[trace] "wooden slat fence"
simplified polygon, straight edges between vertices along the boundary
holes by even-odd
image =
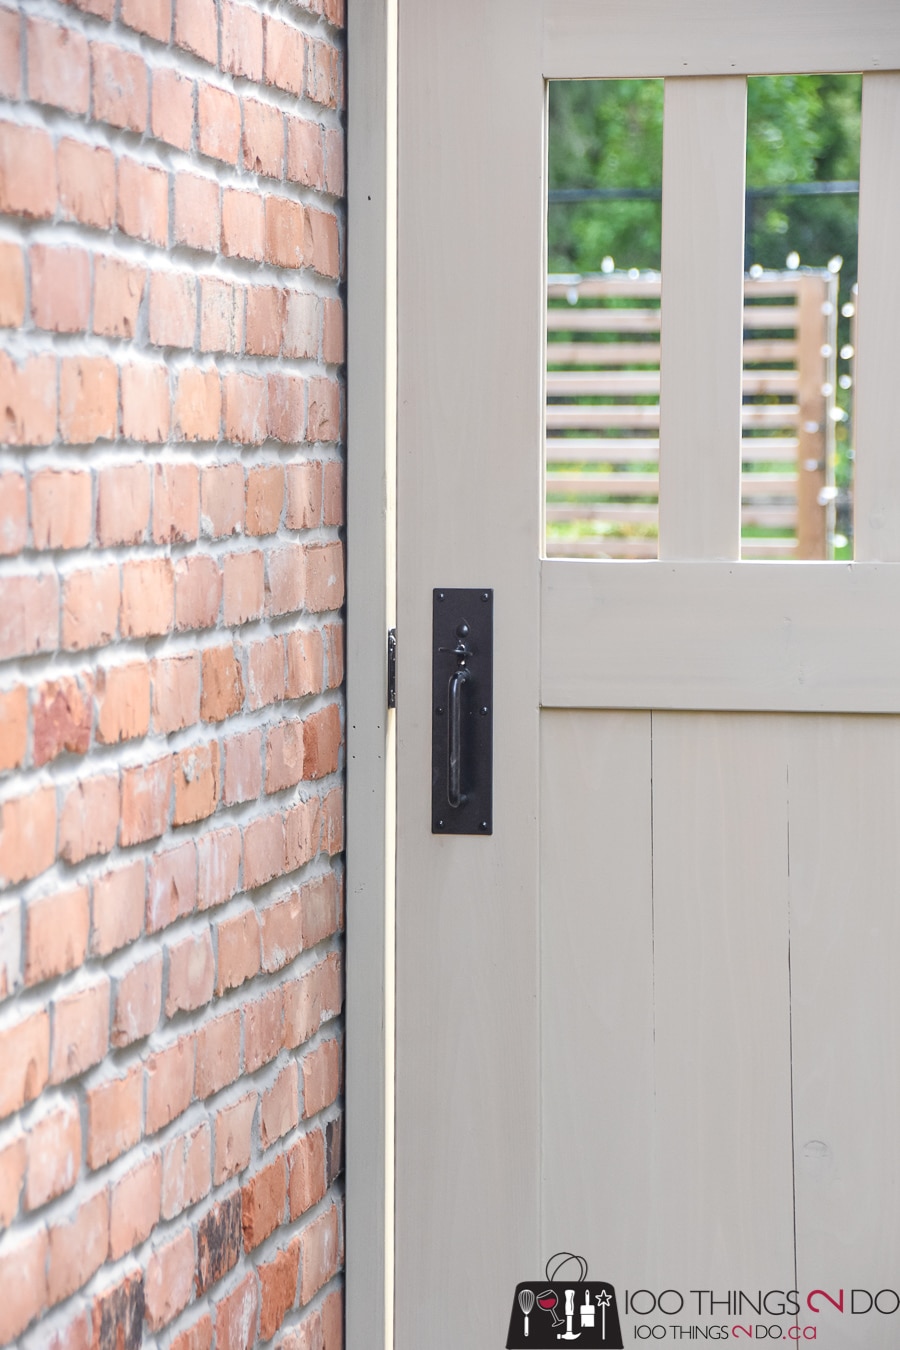
[[[660,282],[658,274],[549,278],[547,321],[546,430],[547,553],[550,557],[657,557],[659,428]],[[837,279],[825,270],[765,274],[745,279],[742,427],[742,557],[826,559],[833,529],[832,481]]]

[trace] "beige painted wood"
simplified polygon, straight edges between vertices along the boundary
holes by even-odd
[[[895,387],[900,360],[900,276],[896,263],[897,240],[900,235],[900,72],[863,76],[859,222],[859,292],[861,297],[856,344],[854,506],[854,550],[856,559],[900,562],[900,439],[894,399],[884,397],[885,391]]]
[[[798,1261],[799,1287],[845,1290],[849,1310],[852,1290],[896,1290],[900,1251],[900,1156],[895,1146],[900,1130],[900,1082],[896,1069],[900,1045],[900,911],[896,902],[900,857],[897,812],[900,795],[900,721],[896,718],[817,718],[794,719],[791,728],[790,775],[791,944]],[[820,1345],[891,1350],[897,1345],[896,1317],[876,1312],[838,1315],[822,1300]],[[866,1309],[869,1300],[858,1295],[855,1306]],[[895,1304],[889,1296],[879,1301],[888,1310]]]
[[[744,173],[746,134],[746,81],[723,79],[666,81],[664,104],[661,333],[659,557],[664,558],[739,558],[740,549],[740,467],[742,358]]]
[[[833,483],[833,424],[828,417],[834,402],[824,392],[823,351],[831,347],[827,370],[832,390],[835,384],[834,331],[828,341],[833,324],[825,308],[830,305],[832,314],[836,306],[837,286],[820,276],[808,275],[798,278],[798,377],[798,443],[797,466],[798,512],[797,537],[800,556],[810,559],[825,559],[829,552],[829,525],[833,525],[833,507],[828,514],[819,504],[819,494],[824,487]]]
[[[718,0],[713,7],[705,0],[602,0],[543,0],[545,18],[543,72],[547,78],[650,77],[900,69],[900,10],[888,0],[865,0],[849,8],[842,0],[755,0],[751,5],[738,0]]]
[[[542,706],[900,712],[900,629],[885,618],[895,611],[900,590],[900,570],[895,565],[654,563],[641,565],[548,560],[542,564]]]

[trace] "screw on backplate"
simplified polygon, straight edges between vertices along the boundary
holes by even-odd
[[[485,591],[481,593],[481,600],[486,603],[489,599],[489,592]]]
[[[443,715],[444,713],[444,709],[441,705],[436,708],[436,714],[439,715]]]
[[[440,601],[444,601],[445,597],[445,593],[441,591],[441,592],[438,593],[438,600]]]
[[[480,709],[480,715],[484,716],[487,715],[489,710],[487,706],[482,706]]]
[[[483,821],[479,824],[482,831],[488,831],[489,826],[487,821]]]
[[[443,829],[444,827],[444,821],[439,819],[436,823],[436,827],[439,829]]]

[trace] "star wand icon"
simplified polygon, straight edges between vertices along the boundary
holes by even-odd
[[[600,1294],[596,1296],[596,1300],[601,1313],[601,1340],[605,1345],[606,1337],[606,1310],[611,1301],[611,1294],[604,1289]]]

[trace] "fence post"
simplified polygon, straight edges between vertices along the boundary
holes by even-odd
[[[831,433],[828,413],[834,398],[823,393],[823,387],[834,368],[833,355],[823,361],[823,347],[834,345],[835,337],[833,281],[830,277],[808,274],[797,278],[798,408],[797,497],[797,557],[804,560],[824,559],[828,556],[829,536],[828,521],[829,507],[819,502],[821,490],[830,482],[832,471],[829,452]],[[826,311],[829,300],[833,311]]]

